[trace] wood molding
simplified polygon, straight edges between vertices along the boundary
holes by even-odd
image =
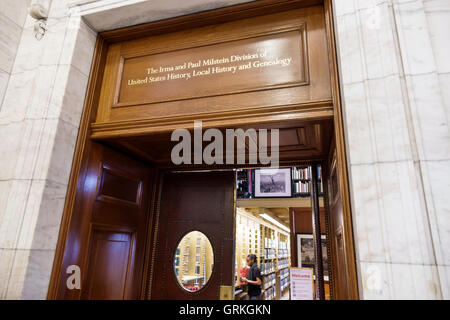
[[[114,43],[136,39],[175,31],[195,27],[200,27],[232,21],[255,16],[267,14],[268,12],[275,13],[288,10],[308,7],[316,5],[322,4],[324,0],[258,0],[217,9],[209,10],[182,16],[162,20],[103,32],[99,35],[109,43]]]
[[[339,190],[341,194],[342,203],[344,215],[345,236],[345,241],[348,246],[347,254],[351,261],[348,262],[349,277],[351,281],[350,286],[350,299],[356,300],[359,299],[358,284],[356,265],[355,248],[352,221],[351,204],[349,190],[349,181],[347,165],[346,148],[345,141],[342,109],[340,89],[339,68],[337,61],[337,54],[335,33],[333,13],[333,5],[331,0],[325,0],[324,5],[330,57],[330,61],[332,73],[332,81],[333,103],[335,107],[334,120],[336,148],[337,166],[339,181]]]
[[[221,113],[219,117],[217,113],[203,114],[201,118],[203,121],[203,128],[215,128],[227,126],[231,128],[246,125],[266,123],[270,123],[287,120],[292,121],[300,120],[315,121],[330,119],[334,116],[333,108],[329,101],[323,101],[312,104],[302,105],[292,105],[279,108],[273,108],[268,113],[266,107],[263,114],[260,108],[253,109],[251,113],[248,111],[239,112]],[[194,120],[199,120],[199,114],[195,115],[175,118],[171,117],[144,120],[95,123],[91,124],[92,133],[91,137],[94,139],[108,139],[116,137],[139,136],[156,133],[166,132],[170,132],[176,129],[193,129]]]

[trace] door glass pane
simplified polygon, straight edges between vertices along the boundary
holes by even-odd
[[[190,292],[194,292],[199,290],[206,285],[211,276],[214,262],[214,256],[212,246],[208,238],[202,233],[198,231],[192,231],[183,237],[179,243],[175,252],[174,261],[174,271],[179,284],[186,290]],[[189,239],[197,239],[197,247],[189,246]],[[183,267],[180,269],[175,268],[179,265]]]

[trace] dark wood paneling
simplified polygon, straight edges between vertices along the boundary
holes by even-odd
[[[141,296],[143,265],[145,254],[145,245],[147,234],[149,185],[151,178],[151,170],[148,166],[108,148],[98,144],[93,144],[85,168],[83,182],[76,195],[73,219],[66,242],[64,259],[62,266],[63,271],[70,265],[78,265],[81,270],[81,290],[68,290],[65,284],[68,275],[62,272],[59,284],[59,295],[55,298],[64,299],[139,299]]]
[[[285,163],[303,160],[324,159],[327,155],[332,135],[332,127],[331,122],[327,121],[308,123],[296,123],[291,121],[287,123],[282,122],[267,124],[256,124],[250,127],[243,127],[244,130],[250,129],[279,129],[279,158],[281,163]],[[171,141],[171,132],[134,137],[128,137],[116,139],[108,139],[107,142],[119,149],[138,155],[147,161],[157,164],[162,167],[172,167],[171,154],[172,149],[178,142]],[[248,141],[247,139],[245,152],[247,160],[251,152],[248,147]],[[225,154],[225,138],[224,140],[222,154]],[[226,136],[225,129],[221,129],[224,139]],[[207,145],[211,142],[203,142],[203,150]],[[270,149],[271,141],[269,137],[267,145]],[[259,139],[256,140],[255,144],[259,144]],[[235,155],[239,154],[235,148]],[[195,163],[192,158],[191,163]],[[237,143],[234,144],[236,149]]]
[[[335,203],[334,210],[331,203],[333,202],[332,191],[329,192],[329,200],[330,204],[329,209],[329,235],[332,257],[345,259],[344,264],[347,273],[343,273],[347,278],[345,281],[347,292],[347,296],[340,296],[332,294],[334,298],[355,300],[359,298],[357,276],[355,251],[349,186],[349,179],[347,165],[346,147],[344,133],[343,112],[341,104],[341,94],[339,84],[339,76],[337,59],[337,55],[333,15],[333,4],[331,0],[325,0],[324,3],[326,28],[329,51],[329,60],[331,67],[332,92],[334,109],[334,145],[330,150],[328,163],[327,167],[328,175],[325,176],[325,188],[329,183],[327,179],[335,179],[338,190],[338,197],[339,201]],[[337,252],[333,252],[335,249],[332,242],[337,236],[344,241],[339,243],[344,245],[344,258],[342,255],[336,256]],[[338,207],[342,221],[343,228],[337,234],[336,223],[333,227],[333,213]],[[337,292],[340,289],[337,281],[333,285],[333,291]],[[334,169],[338,177],[332,178]],[[337,276],[333,269],[332,277]]]
[[[297,243],[296,234],[301,233],[309,234],[313,234],[312,208],[290,208],[289,210],[291,230],[290,234],[291,254],[291,266],[297,266],[298,259],[297,254]],[[320,208],[320,225],[322,234],[326,234],[324,208]]]
[[[219,299],[219,290],[221,285],[231,286],[233,282],[234,261],[233,257],[234,243],[234,190],[235,180],[233,171],[226,172],[184,173],[166,174],[164,178],[160,208],[160,220],[157,232],[158,241],[156,247],[156,256],[154,262],[155,272],[153,273],[151,299]],[[188,232],[197,230],[204,233],[210,241],[214,252],[214,266],[212,275],[205,287],[198,292],[190,293],[181,288],[176,277],[173,266],[175,252],[179,242]]]
[[[88,277],[86,284],[85,296],[82,298],[98,300],[106,300],[104,299],[115,300],[124,299],[127,277],[130,267],[129,263],[132,259],[132,248],[134,244],[132,241],[132,234],[128,233],[120,233],[112,231],[107,231],[95,229],[93,233],[89,257]]]

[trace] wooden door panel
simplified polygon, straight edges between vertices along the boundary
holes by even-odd
[[[334,289],[333,295],[335,300],[347,300],[352,298],[350,290],[352,280],[348,271],[348,264],[351,259],[347,259],[350,251],[345,240],[345,228],[341,193],[339,189],[339,178],[335,158],[331,163],[330,175],[328,178],[329,193],[330,223],[330,236],[332,252],[331,260],[333,264],[333,268],[332,273],[333,277]]]
[[[150,182],[152,172],[149,166],[107,147],[93,142],[84,170],[84,174],[80,179],[80,186],[77,191],[71,227],[65,249],[64,266],[73,265],[79,266],[81,271],[81,290],[69,290],[65,285],[66,274],[61,275],[59,298],[68,299],[137,299],[141,298],[143,268],[147,235],[148,205]]]
[[[125,298],[124,294],[126,290],[127,274],[130,274],[130,261],[132,257],[132,249],[133,245],[132,240],[133,234],[127,233],[121,233],[112,231],[94,230],[91,244],[89,262],[88,277],[86,294],[86,298],[99,300],[110,299],[116,300]]]
[[[233,281],[233,256],[234,240],[233,236],[234,210],[234,188],[235,180],[233,171],[225,172],[175,173],[167,173],[164,178],[160,208],[160,218],[157,239],[155,266],[152,284],[151,299],[219,299],[220,285],[231,286]],[[187,292],[179,286],[173,267],[174,255],[179,242],[189,231],[200,231],[207,236],[213,248],[214,256],[214,267],[211,277],[205,287],[194,293]]]

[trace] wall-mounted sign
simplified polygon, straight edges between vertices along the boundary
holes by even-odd
[[[305,35],[304,25],[298,29],[228,41],[140,56],[124,57],[123,62],[119,96],[118,94],[116,106],[154,103],[214,96],[307,84],[307,64],[305,50]]]
[[[305,268],[290,268],[290,282],[291,280],[290,288],[291,300],[314,300],[314,292],[313,288],[314,284],[313,277],[313,269]]]

